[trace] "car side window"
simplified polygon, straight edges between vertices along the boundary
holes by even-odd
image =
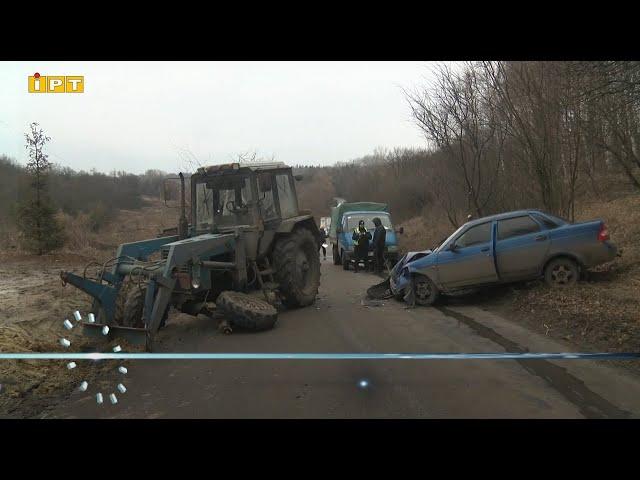
[[[498,233],[497,240],[502,240],[518,236],[534,233],[540,231],[539,225],[527,215],[498,221]]]
[[[458,238],[455,242],[455,246],[462,248],[484,243],[488,243],[491,239],[491,222],[487,222],[479,225],[473,226]]]
[[[553,221],[545,216],[539,214],[533,213],[531,215],[548,229],[553,229],[558,227],[559,225],[557,224]]]

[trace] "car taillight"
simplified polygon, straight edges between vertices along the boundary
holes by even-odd
[[[609,240],[609,233],[607,228],[605,224],[603,222],[600,227],[600,229],[598,233],[598,241],[603,242]]]

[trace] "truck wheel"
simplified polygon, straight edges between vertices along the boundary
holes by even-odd
[[[569,258],[564,257],[560,258],[557,258],[549,262],[545,269],[544,275],[546,283],[552,287],[564,287],[574,285],[577,281],[579,274],[579,270],[576,262]]]
[[[141,285],[139,288],[137,285],[133,285],[129,290],[123,310],[120,325],[122,326],[136,328],[145,328],[145,327],[142,317],[147,289],[146,285]],[[168,316],[169,307],[167,307],[162,318],[159,328],[164,327]]]
[[[415,301],[420,305],[429,306],[434,304],[439,295],[439,291],[437,287],[429,277],[418,274],[414,276],[414,285]]]
[[[343,252],[342,257],[342,265],[344,270],[349,270],[350,262],[349,255]]]
[[[311,231],[305,228],[298,228],[288,235],[280,237],[277,241],[273,253],[275,269],[275,278],[279,285],[279,291],[284,305],[294,308],[311,305],[317,296],[320,280],[320,261],[317,251],[317,240]]]
[[[341,263],[340,255],[339,255],[337,246],[334,243],[333,248],[333,261],[334,265],[340,265]]]
[[[262,331],[272,329],[277,321],[277,309],[264,300],[236,291],[224,291],[218,297],[215,306],[228,316],[232,325],[243,329],[255,331]]]

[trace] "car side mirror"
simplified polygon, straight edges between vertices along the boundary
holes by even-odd
[[[453,252],[456,252],[458,250],[458,246],[453,242],[449,244],[447,249]]]

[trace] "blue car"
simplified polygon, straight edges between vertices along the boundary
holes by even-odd
[[[572,224],[555,216],[536,210],[522,210],[482,218],[465,223],[435,249],[409,253],[402,257],[392,270],[390,278],[391,293],[422,305],[432,305],[440,294],[468,288],[542,278],[550,285],[562,287],[575,284],[582,270],[613,260],[617,254],[617,247],[610,242],[607,228],[603,220],[597,220]]]

